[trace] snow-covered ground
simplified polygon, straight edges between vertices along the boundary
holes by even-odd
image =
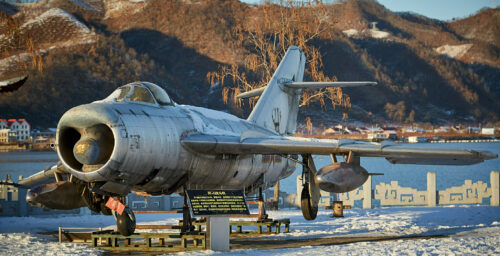
[[[437,53],[441,54],[446,55],[452,58],[460,58],[465,55],[468,51],[473,45],[473,44],[450,45],[449,45],[448,44],[440,46],[434,49]]]
[[[266,239],[270,238],[291,239],[342,237],[403,236],[430,236],[441,235],[445,237],[433,238],[371,242],[367,241],[338,245],[296,247],[298,248],[270,249],[233,250],[229,253],[217,253],[209,250],[180,254],[199,255],[223,254],[265,255],[370,255],[404,254],[417,255],[500,255],[500,208],[487,206],[452,206],[450,207],[398,207],[370,209],[356,209],[344,210],[344,218],[332,218],[331,210],[320,210],[317,219],[313,221],[304,220],[300,210],[293,209],[269,212],[271,218],[291,218],[290,233],[260,237],[254,239]],[[82,244],[58,243],[56,238],[38,234],[44,231],[56,231],[58,226],[67,227],[114,227],[114,219],[110,216],[93,215],[89,216],[29,217],[0,217],[0,255],[63,255],[67,254],[100,255],[104,252],[92,249],[90,245]],[[156,224],[176,224],[181,214],[138,214],[137,219],[139,223]]]
[[[347,29],[349,30],[344,30],[342,31],[346,36],[351,37],[356,37],[362,35],[363,35],[374,38],[380,39],[389,37],[391,35],[389,32],[383,31],[376,29],[366,29],[361,32],[355,29]]]

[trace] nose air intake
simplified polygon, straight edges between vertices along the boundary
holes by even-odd
[[[67,127],[63,128],[60,134],[60,152],[63,159],[66,163],[74,169],[82,171],[89,169],[88,166],[93,165],[101,165],[106,163],[109,159],[112,153],[114,146],[114,138],[111,129],[107,126],[103,124],[98,124],[83,128]]]

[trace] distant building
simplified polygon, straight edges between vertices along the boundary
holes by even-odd
[[[434,129],[434,132],[437,133],[448,133],[450,131],[450,127],[446,126],[441,126],[440,128],[436,129]]]
[[[382,141],[386,139],[386,135],[383,133],[368,133],[367,135],[367,139],[370,141],[379,142],[377,141]]]
[[[386,130],[382,133],[385,135],[386,139],[395,140],[397,139],[397,134],[396,130]]]
[[[324,130],[322,134],[325,135],[329,135],[336,134],[336,133],[335,129],[331,128],[327,128],[329,129]]]
[[[411,143],[417,143],[428,142],[428,138],[426,137],[411,136],[407,138],[408,142]]]
[[[57,128],[46,128],[48,129],[38,130],[33,130],[32,132],[32,136],[37,139],[40,140],[49,140],[56,137],[56,134]]]
[[[466,129],[468,133],[477,133],[481,132],[481,129],[477,127],[469,127]]]
[[[16,139],[18,142],[22,142],[27,141],[30,139],[30,126],[26,119],[0,119],[0,129],[8,129],[16,134]]]
[[[495,128],[482,128],[481,133],[481,134],[486,135],[494,135],[495,131]]]
[[[17,140],[17,133],[12,131],[9,129],[0,129],[0,143],[5,143],[16,142]]]
[[[403,129],[403,132],[406,133],[422,133],[426,132],[426,130],[422,128],[416,127],[407,127]]]

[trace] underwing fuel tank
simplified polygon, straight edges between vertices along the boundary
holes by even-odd
[[[334,163],[335,164],[328,165],[320,169],[317,173],[315,177],[315,182],[319,185],[320,189],[328,192],[339,193],[343,193],[351,191],[361,186],[368,178],[369,174],[363,167],[344,162]]]
[[[82,193],[84,186],[79,184],[72,183],[68,181],[59,181],[61,182],[56,182],[39,186],[29,190],[27,193],[26,201],[32,205],[46,208],[55,209],[66,210],[75,209],[86,205],[82,198]]]

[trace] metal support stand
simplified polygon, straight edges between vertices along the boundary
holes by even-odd
[[[264,220],[268,218],[268,215],[266,213],[263,196],[263,192],[261,187],[259,187],[259,194],[258,198],[259,206],[259,212],[258,221],[260,221]]]
[[[183,214],[183,220],[181,229],[181,233],[185,234],[194,230],[194,226],[192,225],[192,221],[190,212],[187,201],[187,193],[184,193],[184,197]]]

